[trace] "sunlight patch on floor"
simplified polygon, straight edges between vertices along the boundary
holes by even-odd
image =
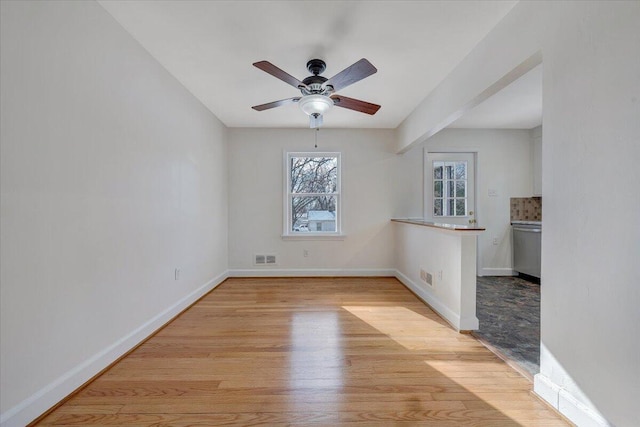
[[[431,329],[441,327],[440,323],[434,320],[430,319],[404,307],[398,306],[342,306],[342,308],[387,336],[405,348],[411,350],[416,350],[424,348],[424,342],[425,332]]]

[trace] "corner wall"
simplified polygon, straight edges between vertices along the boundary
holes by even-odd
[[[581,2],[520,2],[510,12],[414,112],[399,129],[397,151],[405,151],[419,143],[435,129],[480,94],[541,51],[543,56],[543,152],[544,232],[542,243],[541,339],[544,352],[535,390],[568,417],[581,425],[613,424],[619,426],[640,425],[636,400],[640,391],[640,337],[636,330],[640,320],[640,264],[638,260],[640,236],[640,200],[637,196],[640,185],[640,173],[636,163],[640,157],[640,57],[637,50],[640,45],[640,1],[585,1]]]
[[[68,394],[225,277],[227,264],[227,151],[225,127],[145,51],[103,8],[93,1],[0,2],[1,10],[1,297],[1,422],[3,426],[25,425]],[[180,280],[173,280],[175,267],[181,268]]]

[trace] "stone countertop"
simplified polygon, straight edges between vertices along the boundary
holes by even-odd
[[[528,221],[516,220],[512,220],[511,223],[513,225],[531,225],[542,226],[542,221]]]
[[[398,218],[394,218],[390,221],[430,227],[446,230],[459,231],[485,231],[485,228],[476,226],[464,225],[442,223],[427,221],[420,219]]]

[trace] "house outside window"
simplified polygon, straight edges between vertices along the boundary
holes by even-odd
[[[291,152],[286,154],[286,182],[284,236],[303,236],[340,235],[340,153],[317,153]]]

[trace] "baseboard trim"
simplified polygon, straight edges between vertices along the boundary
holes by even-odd
[[[431,308],[446,321],[458,331],[477,329],[477,324],[475,327],[467,325],[462,325],[461,318],[436,298],[428,293],[414,282],[407,276],[396,269],[395,277]]]
[[[481,267],[479,276],[514,276],[518,274],[512,269],[510,268],[482,268]]]
[[[49,411],[76,391],[106,368],[150,337],[184,310],[220,284],[229,277],[226,271],[210,280],[136,329],[58,378],[15,406],[0,415],[0,427],[14,427],[25,426]]]
[[[396,273],[396,269],[266,269],[233,269],[228,271],[229,277],[359,277],[395,277]]]
[[[227,272],[230,277],[318,277],[395,277],[415,294],[419,298],[429,306],[446,321],[452,325],[457,331],[469,331],[478,329],[479,322],[477,317],[469,318],[462,318],[456,314],[442,303],[436,297],[431,295],[415,283],[408,277],[396,269],[270,269],[259,268],[255,269],[232,269]]]
[[[581,427],[613,427],[603,417],[581,402],[562,387],[544,375],[539,373],[534,376],[534,387],[533,391],[536,395],[554,408],[563,416],[573,423]]]
[[[454,328],[459,331],[466,330],[474,330],[478,328],[478,318],[462,319],[451,310],[443,304],[435,297],[429,294],[405,275],[396,269],[233,269],[228,272],[230,277],[357,277],[370,277],[374,276],[379,277],[395,277],[438,314]]]

